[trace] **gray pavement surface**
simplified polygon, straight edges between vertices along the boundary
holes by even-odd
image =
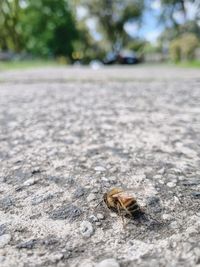
[[[81,68],[50,68],[20,71],[0,72],[0,267],[54,266],[65,267],[151,267],[200,266],[200,77],[199,70],[164,67],[136,66],[138,67],[114,67],[97,69]],[[101,202],[103,194],[112,187],[120,187],[132,191],[139,203],[145,210],[145,216],[137,219],[127,220],[124,229],[120,217],[107,209]]]

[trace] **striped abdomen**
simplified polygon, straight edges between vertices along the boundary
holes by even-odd
[[[140,211],[140,209],[139,205],[138,205],[136,200],[133,198],[129,198],[131,199],[126,199],[123,203],[123,204],[126,208],[130,214],[128,214],[134,216],[135,214],[136,213]],[[123,210],[123,207],[122,208]]]

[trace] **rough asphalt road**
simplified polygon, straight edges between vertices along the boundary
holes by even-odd
[[[0,77],[0,267],[40,267],[47,266],[70,267],[105,267],[118,266],[123,267],[146,266],[187,267],[200,266],[200,249],[199,245],[200,235],[200,74],[198,70],[170,68],[164,67],[109,68],[96,70],[84,68],[50,68],[33,70],[1,72]],[[121,187],[133,191],[146,210],[146,219],[128,221],[124,229],[120,218],[111,212],[102,204],[98,205],[102,198],[103,193],[113,187]],[[114,259],[109,261],[103,261],[110,258]]]

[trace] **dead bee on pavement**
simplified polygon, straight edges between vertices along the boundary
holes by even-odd
[[[118,215],[122,217],[123,223],[124,226],[124,217],[134,218],[138,217],[143,214],[144,214],[144,212],[143,208],[139,206],[135,197],[128,192],[118,188],[113,188],[108,192],[104,194],[103,199],[108,208],[117,213],[118,213]]]

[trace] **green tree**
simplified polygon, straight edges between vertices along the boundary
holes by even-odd
[[[144,0],[123,0],[125,1],[117,0],[80,0],[79,3],[87,8],[90,17],[96,18],[98,22],[99,31],[103,34],[104,38],[110,42],[111,47],[115,50],[119,47],[124,45],[127,39],[127,35],[124,29],[125,23],[131,20],[136,20],[138,21],[141,17],[144,7]]]
[[[160,41],[163,43],[168,43],[173,40],[170,47],[171,55],[174,60],[180,60],[183,54],[181,51],[179,44],[180,42],[179,38],[185,34],[194,34],[198,39],[200,35],[200,28],[198,22],[200,14],[200,1],[196,0],[161,0],[161,14],[160,19],[165,26],[163,33],[161,34]],[[193,15],[193,19],[189,19],[188,14],[188,10],[191,4],[192,4],[196,11]],[[178,13],[179,19],[176,18]]]
[[[199,41],[197,37],[193,34],[191,33],[187,33],[180,36],[180,37],[173,40],[170,44],[170,55],[172,60],[176,62],[183,60],[193,60],[195,57],[195,52],[199,45]]]
[[[6,50],[10,49],[14,51],[18,52],[21,50],[22,46],[22,36],[21,34],[19,22],[21,13],[20,4],[20,0],[11,0],[13,1],[6,0],[2,0],[4,1],[0,1],[0,47],[2,50]]]
[[[67,1],[65,0],[53,1],[55,0],[27,0],[27,6],[23,10],[23,14],[21,22],[24,34],[25,43],[26,49],[34,54],[48,56],[48,55],[59,56],[63,55],[71,57],[73,50],[73,43],[78,37],[78,33],[76,28],[74,19],[70,9]]]
[[[74,48],[73,43],[78,37],[78,32],[73,14],[67,0],[61,0],[57,1],[53,0],[4,0],[0,2],[0,47],[5,50],[11,50],[17,52],[25,51],[38,56],[67,56],[71,59]]]
[[[161,19],[167,26],[172,27],[178,27],[180,23],[177,21],[176,16],[177,13],[182,16],[183,24],[187,22],[187,5],[190,3],[194,4],[196,8],[197,12],[196,13],[196,17],[193,19],[195,20],[199,17],[200,5],[200,4],[199,0],[161,0]]]

